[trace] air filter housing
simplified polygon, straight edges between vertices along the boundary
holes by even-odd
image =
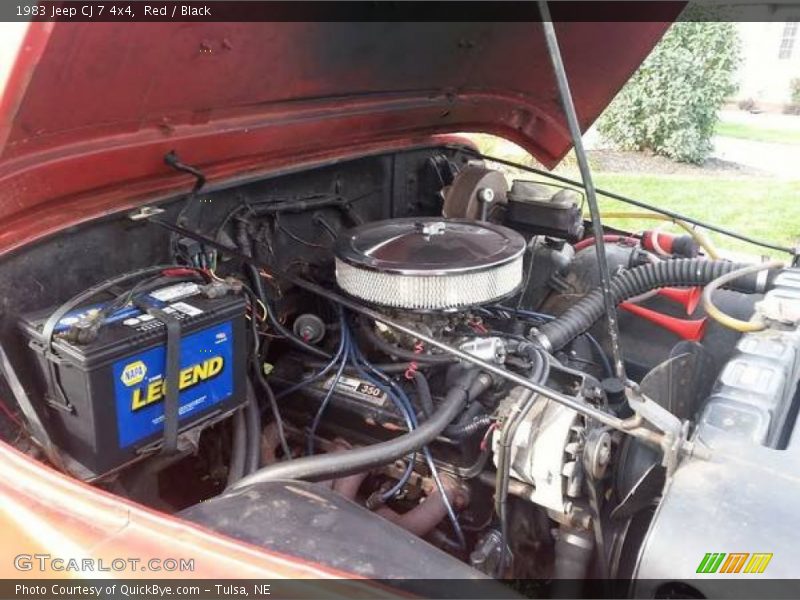
[[[515,291],[521,284],[523,276],[523,255],[526,243],[523,237],[513,230],[490,223],[465,220],[446,220],[439,218],[409,218],[369,223],[344,232],[336,244],[336,278],[341,289],[353,296],[372,304],[421,311],[451,310],[493,302]]]

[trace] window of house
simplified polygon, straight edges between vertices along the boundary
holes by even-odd
[[[787,59],[791,58],[797,34],[798,26],[798,22],[786,22],[784,26],[779,49],[779,59]]]

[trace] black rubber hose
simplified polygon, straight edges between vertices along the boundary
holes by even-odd
[[[434,412],[434,406],[428,380],[421,372],[418,371],[414,373],[414,381],[417,393],[417,397],[425,419],[429,419]]]
[[[611,291],[613,300],[616,304],[658,288],[670,286],[703,286],[721,276],[747,265],[717,260],[691,259],[677,259],[657,262],[630,269],[614,277],[611,282]],[[559,350],[580,335],[586,332],[604,313],[603,293],[599,288],[596,288],[555,319],[541,326],[538,331],[550,344],[550,351]],[[731,288],[748,293],[761,292],[758,275],[755,274],[732,281]],[[768,275],[768,280],[775,276],[773,272]]]
[[[231,489],[238,489],[262,482],[278,480],[302,480],[317,481],[342,477],[366,471],[379,466],[391,463],[396,460],[417,451],[434,440],[461,411],[468,399],[468,387],[472,380],[471,376],[467,381],[460,381],[450,389],[445,398],[433,415],[416,429],[388,441],[340,452],[310,456],[267,466],[237,482]]]
[[[385,354],[395,357],[404,361],[431,364],[451,364],[457,362],[458,358],[448,355],[418,354],[392,344],[382,339],[368,324],[362,324],[361,330],[369,342],[376,348]]]
[[[488,389],[490,388],[493,382],[489,377],[474,377],[468,391],[470,400],[476,399]],[[475,373],[476,372],[473,368],[471,372]]]
[[[444,434],[451,438],[454,433],[458,433],[462,428],[470,423],[478,417],[485,413],[484,407],[478,402],[470,402],[469,406],[463,412],[457,420],[452,423],[444,430]],[[471,394],[469,399],[472,399]]]
[[[227,480],[227,487],[231,486],[238,481],[245,475],[247,436],[247,429],[243,410],[238,410],[233,417],[233,439],[232,448]]]
[[[482,416],[475,417],[467,423],[454,425],[447,428],[444,433],[449,437],[456,440],[464,439],[474,434],[479,431],[483,431],[492,424],[493,418],[489,415],[480,415]]]
[[[276,424],[280,444],[285,456],[285,460],[289,460],[291,456],[291,449],[289,448],[282,419],[275,394],[272,389],[263,373],[260,369],[255,369],[255,373],[256,379],[260,386],[263,390],[267,397],[270,408]]]
[[[408,369],[408,365],[403,363],[373,363],[373,366],[377,369],[385,373],[403,373]],[[303,357],[302,361],[304,365],[316,369],[324,368],[329,362],[315,359],[310,359]],[[357,369],[349,365],[345,367],[345,373],[352,374],[357,374]],[[286,360],[291,361],[293,357],[289,356]],[[294,359],[297,359],[299,355],[294,355]]]
[[[273,392],[263,373],[263,360],[260,353],[265,349],[265,345],[259,343],[258,327],[255,318],[250,318],[251,333],[253,338],[254,347],[250,357],[250,361],[252,365],[253,376],[268,398],[269,406],[276,424],[278,436],[282,450],[287,458],[291,456],[290,449],[287,442],[282,418],[277,401]],[[252,392],[252,382],[248,378],[248,393]],[[245,288],[251,296],[255,294],[247,285]],[[254,307],[255,307],[255,297],[252,297]],[[256,408],[258,409],[258,403],[256,397]],[[260,431],[258,437],[260,441]]]
[[[458,420],[448,425],[443,432],[444,435],[452,439],[462,439],[487,426],[491,423],[491,418],[484,414],[486,409],[479,402],[475,401],[478,397],[486,391],[491,384],[491,380],[487,378],[475,377],[469,388],[468,395],[469,405],[462,413]]]
[[[260,466],[261,444],[261,416],[260,411],[253,387],[251,382],[248,378],[247,385],[247,399],[244,414],[244,418],[246,426],[246,445],[244,475],[248,475],[256,471]]]

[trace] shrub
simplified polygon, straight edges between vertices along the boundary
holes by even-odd
[[[783,110],[784,114],[800,115],[800,78],[793,78],[790,82],[790,97],[791,99],[790,104],[786,105]]]
[[[603,137],[625,150],[648,150],[682,162],[701,163],[712,150],[711,140],[717,120],[717,113],[725,101],[736,89],[734,77],[740,58],[738,37],[733,23],[692,20],[697,18],[697,14],[683,15],[683,20],[674,24],[600,118],[598,128]]]
[[[791,102],[795,105],[800,105],[800,78],[793,78],[790,82],[791,98]]]
[[[751,112],[757,109],[757,105],[754,99],[748,98],[739,101],[737,105],[740,110],[745,111]]]

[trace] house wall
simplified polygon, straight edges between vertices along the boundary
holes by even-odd
[[[753,99],[759,108],[767,110],[779,110],[791,102],[791,91],[790,82],[795,78],[800,78],[800,23],[795,22],[790,26],[787,21],[774,21],[760,22],[741,22],[737,24],[742,46],[743,61],[738,73],[739,88],[734,101]]]
[[[737,24],[742,45],[743,62],[738,75],[740,87],[736,100],[751,98],[760,104],[771,105],[783,105],[790,101],[790,81],[794,78],[800,78],[800,25],[796,29],[793,40],[784,34],[788,32],[787,22],[748,22]],[[781,45],[784,38],[792,41],[787,54],[787,42],[784,42],[783,56],[781,56]]]

